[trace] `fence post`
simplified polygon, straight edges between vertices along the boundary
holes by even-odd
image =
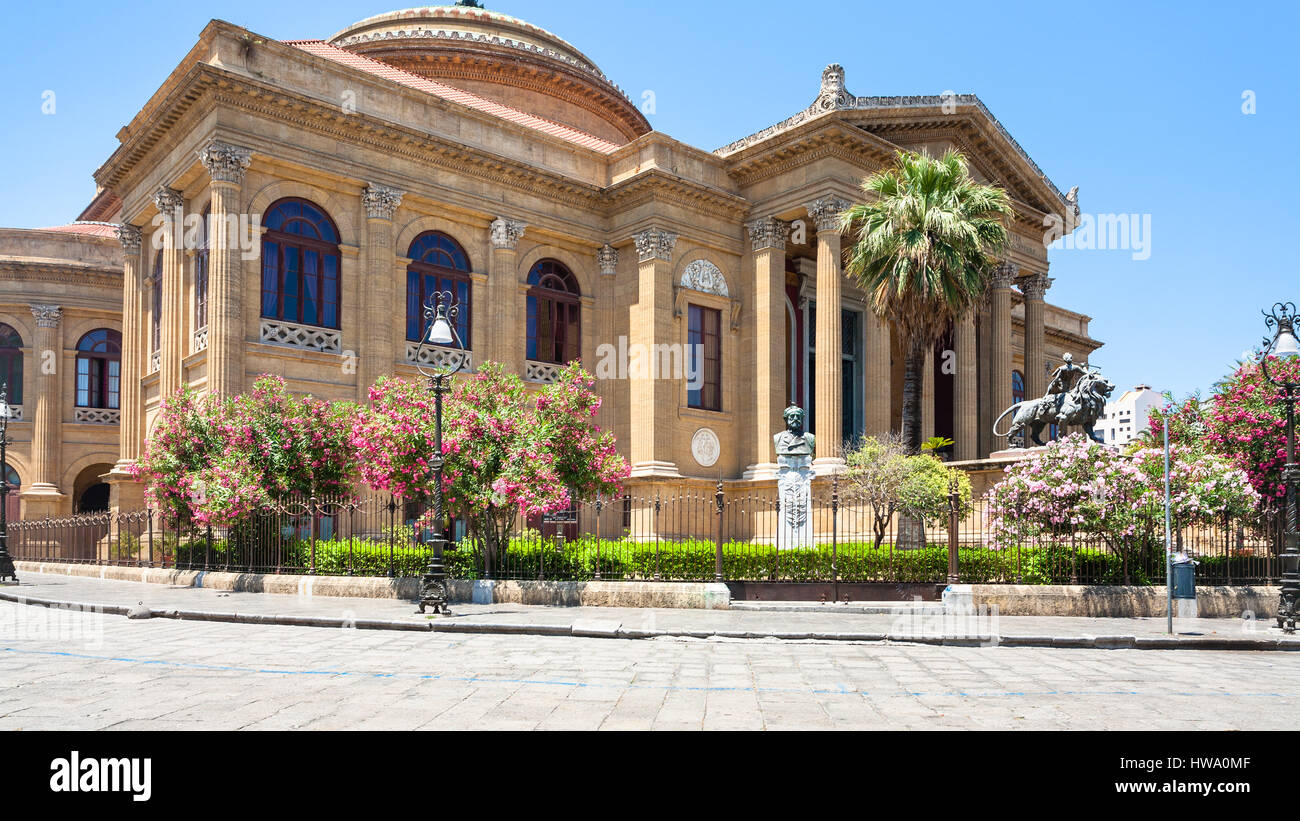
[[[314,497],[308,500],[309,535],[310,539],[310,574],[315,575],[316,571],[316,549],[317,527],[317,519],[315,514],[316,506]]]
[[[832,493],[831,498],[832,520],[832,550],[831,565],[833,601],[838,601],[838,572],[837,563],[839,498],[838,489],[838,474],[832,474]]]
[[[596,565],[595,580],[598,581],[602,579],[600,567],[601,550],[600,527],[600,522],[603,505],[603,501],[602,497],[598,495],[595,503],[596,517],[595,535],[596,547]],[[563,528],[561,528],[560,535],[563,540]]]
[[[723,483],[720,479],[716,486],[715,498],[716,516],[715,561],[715,582],[723,582],[723,571],[722,548],[724,501]]]
[[[949,489],[948,554],[948,584],[957,584],[959,580],[958,523],[958,515],[960,498],[957,480],[951,479]]]
[[[656,495],[654,502],[653,513],[653,527],[655,535],[655,564],[654,581],[661,581],[660,549],[659,517],[661,506],[661,500],[658,489]]]

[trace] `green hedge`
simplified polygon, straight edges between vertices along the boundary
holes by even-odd
[[[661,541],[657,557],[655,543],[602,540],[585,537],[560,544],[532,539],[514,539],[492,574],[497,577],[583,581],[596,578],[597,567],[603,579],[649,579],[657,572],[664,580],[712,580],[715,572],[715,546],[707,540]],[[1125,562],[1120,555],[1095,549],[1049,546],[1004,551],[972,546],[959,548],[959,575],[964,583],[1020,582],[1027,584],[1064,584],[1076,577],[1081,584],[1125,584]],[[843,581],[940,582],[947,578],[948,550],[945,544],[907,550],[856,542],[838,545],[835,560],[838,578]],[[831,546],[777,550],[771,546],[729,541],[723,545],[723,577],[728,580],[821,581],[832,578]],[[428,562],[429,550],[411,546],[390,547],[387,542],[359,538],[317,541],[315,553],[316,573],[326,575],[352,574],[385,576],[393,569],[397,576],[419,576]],[[207,554],[210,568],[265,566],[276,555],[269,549],[254,551],[218,539]],[[1158,546],[1128,551],[1128,582],[1143,584],[1163,582],[1163,556]],[[472,579],[484,577],[482,554],[468,541],[449,548],[444,560],[450,577]],[[280,561],[284,572],[307,572],[312,555],[309,542],[291,539],[280,546]],[[203,566],[208,547],[202,539],[177,545],[175,558],[180,566]],[[1233,558],[1234,577],[1256,576],[1260,559]],[[1216,557],[1203,560],[1197,575],[1226,574],[1226,559]]]

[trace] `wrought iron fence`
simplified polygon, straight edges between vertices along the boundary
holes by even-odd
[[[792,583],[883,583],[1164,584],[1163,520],[1140,521],[1132,536],[1112,541],[1062,525],[1021,538],[995,538],[983,500],[976,500],[970,512],[926,522],[878,509],[856,491],[835,480],[815,483],[809,508],[783,510],[775,488],[728,490],[722,485],[665,485],[612,498],[578,502],[566,511],[533,518],[516,517],[496,541],[453,519],[446,526],[452,541],[444,557],[451,577],[552,580],[648,580]],[[391,576],[418,576],[430,559],[432,530],[418,526],[425,506],[389,497],[370,496],[359,499],[298,499],[253,513],[237,526],[217,528],[167,520],[151,510],[99,513],[10,524],[10,550],[16,559],[270,573]],[[1174,547],[1198,561],[1199,584],[1274,584],[1280,577],[1280,527],[1276,515],[1257,519],[1173,527]]]

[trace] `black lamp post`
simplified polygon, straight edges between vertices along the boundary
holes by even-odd
[[[1279,379],[1268,371],[1268,361],[1272,356],[1292,363],[1300,354],[1300,346],[1295,335],[1296,306],[1289,302],[1275,304],[1270,312],[1264,312],[1266,326],[1275,330],[1271,339],[1267,337],[1262,341],[1264,346],[1259,360],[1264,376],[1281,391],[1286,411],[1286,430],[1287,436],[1286,461],[1282,476],[1285,489],[1286,523],[1284,550],[1281,557],[1283,572],[1281,593],[1276,624],[1287,633],[1294,633],[1300,604],[1300,528],[1297,521],[1297,486],[1300,482],[1300,468],[1295,459],[1295,405],[1300,384],[1287,375]]]
[[[419,612],[424,614],[426,607],[432,607],[435,613],[449,614],[444,553],[448,541],[444,530],[445,510],[442,480],[444,462],[441,445],[443,396],[449,388],[450,377],[465,367],[466,354],[462,352],[456,359],[454,367],[444,369],[425,364],[422,357],[427,347],[452,345],[463,350],[463,343],[458,334],[456,327],[460,306],[452,302],[452,292],[437,290],[423,307],[426,330],[416,351],[416,367],[427,378],[435,399],[435,452],[431,461],[435,472],[434,510],[435,515],[434,552],[421,580]]]
[[[7,535],[7,501],[10,490],[8,481],[7,448],[9,442],[7,434],[7,426],[12,413],[7,401],[7,382],[0,389],[0,581],[8,579],[18,583],[14,562],[8,550]]]

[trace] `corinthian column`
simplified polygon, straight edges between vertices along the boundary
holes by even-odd
[[[842,467],[842,358],[841,297],[842,291],[841,240],[838,215],[850,205],[847,201],[835,196],[825,196],[807,205],[808,212],[817,229],[816,327],[815,332],[816,368],[815,391],[815,431],[818,437],[817,452],[814,467],[818,474],[833,472]]]
[[[371,182],[362,193],[362,200],[367,213],[366,256],[368,274],[366,287],[362,290],[360,348],[358,352],[356,394],[359,402],[367,402],[369,389],[380,376],[392,372],[397,356],[395,334],[397,328],[405,328],[405,322],[395,322],[390,310],[395,301],[394,284],[395,258],[392,233],[392,220],[405,192]]]
[[[526,228],[525,222],[498,216],[490,225],[492,252],[487,289],[487,304],[479,308],[476,301],[471,319],[475,328],[492,329],[491,344],[484,349],[487,356],[501,363],[507,373],[523,374],[526,351],[526,330],[520,308],[523,300],[517,267],[517,245]]]
[[[184,200],[178,192],[168,188],[162,188],[153,196],[162,220],[163,250],[160,344],[159,390],[161,399],[166,400],[179,388],[182,380],[182,359],[186,349],[181,338],[183,327],[183,276],[184,254],[182,230]]]
[[[777,465],[774,461],[774,436],[784,428],[782,418],[785,402],[793,399],[784,395],[787,375],[785,328],[785,251],[791,228],[791,224],[769,217],[748,222],[745,226],[750,237],[754,263],[754,294],[756,322],[756,353],[754,374],[755,396],[755,433],[753,461],[744,473],[744,478],[771,478],[776,476]]]
[[[954,330],[954,344],[956,361],[953,402],[954,406],[954,455],[957,460],[975,459],[978,455],[978,354],[976,347],[975,317],[973,311],[956,324]]]
[[[119,458],[111,471],[102,478],[110,487],[109,507],[116,511],[139,509],[143,507],[143,488],[130,471],[143,451],[144,429],[143,397],[140,384],[147,347],[145,335],[143,263],[141,257],[142,231],[134,226],[125,223],[117,226],[117,236],[124,249],[121,372],[120,387]]]
[[[63,346],[60,305],[30,305],[37,326],[33,348],[37,370],[35,380],[35,395],[24,404],[34,405],[32,444],[32,481],[28,490],[23,491],[24,519],[58,515],[66,495],[60,492],[58,487],[62,438],[62,389]]]
[[[222,396],[238,393],[244,389],[243,356],[244,327],[241,279],[240,193],[245,172],[251,162],[251,152],[247,149],[213,140],[199,152],[200,160],[211,176],[209,226],[207,387],[209,394]],[[164,325],[164,365],[168,360],[166,350],[166,325]],[[251,241],[260,243],[260,237],[253,237]],[[164,284],[165,300],[168,287]],[[164,266],[164,281],[168,275]]]
[[[667,345],[674,342],[672,254],[678,234],[657,228],[650,228],[634,236],[638,258],[638,300],[630,311],[629,334],[629,350],[639,353],[645,368],[636,368],[637,353],[633,353],[629,368],[631,404],[631,476],[679,476],[673,453],[673,427],[679,403],[679,382],[657,371],[654,345]]]
[[[991,392],[994,419],[1011,405],[1012,397],[1011,288],[1019,272],[1019,266],[1013,263],[1006,262],[996,268],[990,280],[991,345],[992,349]],[[991,448],[995,451],[1005,449],[1007,445],[1006,437],[995,437]]]
[[[1045,355],[1045,335],[1044,300],[1046,292],[1052,283],[1052,279],[1044,274],[1036,273],[1020,280],[1019,284],[1025,300],[1025,338],[1024,342],[1025,360],[1026,394],[1027,398],[1041,397],[1046,391]]]

